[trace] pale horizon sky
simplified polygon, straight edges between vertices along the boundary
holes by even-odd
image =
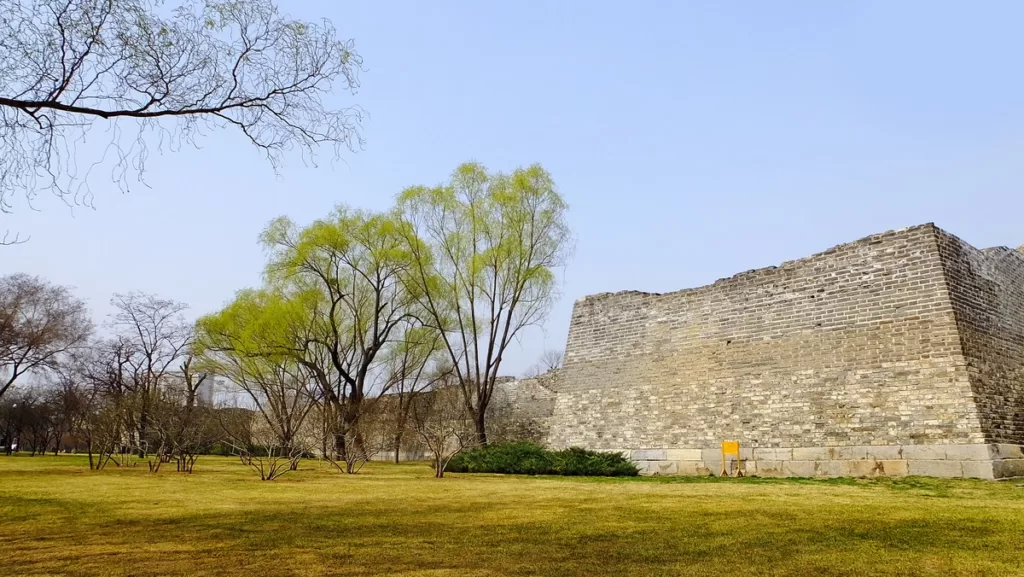
[[[292,156],[277,176],[240,134],[225,130],[201,141],[202,149],[155,155],[149,160],[148,186],[122,196],[112,184],[93,179],[96,209],[69,210],[56,199],[41,197],[38,212],[22,208],[0,221],[0,226],[32,236],[25,245],[0,248],[0,274],[25,271],[74,288],[102,322],[112,293],[139,290],[190,303],[193,317],[215,311],[240,288],[259,285],[264,258],[255,238],[269,220],[284,214],[303,224],[325,215],[338,203],[380,211],[407,185],[440,183],[461,162],[476,160],[497,171],[538,162],[550,171],[570,206],[569,219],[577,237],[575,257],[564,272],[561,296],[543,330],[530,331],[507,355],[502,374],[521,374],[548,348],[563,349],[573,301],[588,294],[622,290],[666,292],[708,284],[740,272],[799,258],[878,232],[931,221],[977,247],[1024,244],[1020,214],[1024,204],[1024,85],[1019,62],[1024,50],[1024,4],[1013,2],[786,2],[737,4],[673,2],[447,2],[345,3],[305,0],[281,2],[282,10],[299,19],[331,18],[343,36],[353,38],[366,66],[357,95],[337,94],[337,103],[364,107],[366,149],[313,169]]]

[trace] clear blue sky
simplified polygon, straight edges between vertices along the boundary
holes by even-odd
[[[530,332],[508,357],[504,373],[520,373],[545,349],[564,347],[573,300],[591,293],[629,289],[663,292],[706,284],[738,272],[801,257],[875,232],[932,221],[978,247],[1024,244],[1024,66],[1024,2],[702,2],[364,2],[288,1],[283,8],[297,18],[327,17],[356,42],[367,67],[357,96],[339,95],[338,103],[358,103],[368,111],[365,151],[344,156],[342,163],[313,169],[292,158],[279,178],[237,134],[226,133],[204,140],[204,149],[152,157],[147,189],[124,195],[98,181],[96,209],[70,212],[54,200],[6,221],[33,238],[23,246],[0,249],[0,272],[26,271],[76,288],[103,318],[111,292],[138,289],[189,302],[195,315],[212,311],[230,299],[236,289],[257,284],[264,260],[255,237],[268,220],[284,213],[303,223],[324,215],[337,203],[382,210],[405,185],[439,183],[460,162],[473,159],[499,170],[540,161],[552,174],[571,206],[571,223],[578,237],[576,256],[565,272],[562,295],[543,331]]]

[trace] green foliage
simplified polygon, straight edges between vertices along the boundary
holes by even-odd
[[[616,453],[604,453],[586,450],[578,447],[572,447],[554,453],[555,467],[558,475],[573,476],[603,476],[607,477],[620,476],[637,476],[640,470],[631,462],[620,454]]]
[[[445,470],[451,472],[492,473],[538,475],[543,474],[555,474],[555,470],[552,452],[536,444],[525,442],[486,445],[457,455],[451,460]]]
[[[539,445],[527,442],[516,442],[483,446],[457,455],[450,461],[445,470],[451,472],[488,473],[538,475],[589,476],[636,476],[639,471],[631,462],[619,454],[595,452],[576,447],[558,451],[550,451]]]

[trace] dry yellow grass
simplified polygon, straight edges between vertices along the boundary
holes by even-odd
[[[1024,575],[1024,490],[1012,483],[918,479],[895,481],[822,481],[534,478],[460,474],[438,481],[424,464],[370,464],[358,476],[347,476],[308,460],[298,472],[264,483],[234,460],[204,456],[191,477],[168,471],[154,475],[141,468],[89,472],[82,457],[0,457],[0,575],[164,576],[477,575],[850,575]]]

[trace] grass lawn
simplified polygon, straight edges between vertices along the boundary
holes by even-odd
[[[407,575],[744,575],[1024,575],[1024,490],[1015,483],[911,478],[902,480],[796,480],[648,478],[612,479],[455,475],[438,481],[425,464],[370,464],[357,476],[348,476],[312,461],[275,482],[263,482],[235,460],[203,456],[191,477],[170,471],[151,474],[144,467],[89,472],[83,457],[0,457],[0,575],[232,576]]]

